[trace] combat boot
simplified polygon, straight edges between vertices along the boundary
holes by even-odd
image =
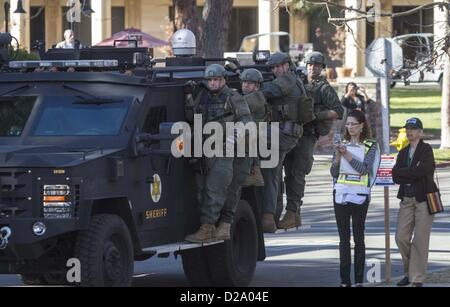
[[[262,175],[261,170],[259,166],[253,166],[251,172],[247,177],[243,185],[245,187],[252,186],[256,186],[261,187],[259,186],[264,186],[264,180]]]
[[[262,221],[262,225],[264,233],[275,233],[277,229],[276,224],[274,219],[274,215],[270,213],[264,213],[263,216]]]
[[[296,224],[297,226],[295,227],[300,227],[302,225],[301,220],[301,216],[300,209],[298,209],[298,210],[295,217],[296,219]]]
[[[220,222],[217,228],[216,229],[216,240],[220,240],[218,241],[225,240],[223,241],[228,240],[231,238],[230,231],[231,233],[231,224],[229,223],[224,222]]]
[[[198,230],[194,233],[186,236],[185,241],[187,241],[193,243],[200,243],[198,244],[205,243],[209,243],[215,241],[215,234],[216,230],[214,225],[210,224],[202,224]]]
[[[294,212],[290,210],[286,210],[286,212],[282,220],[279,222],[278,227],[278,228],[283,229],[287,229],[299,227],[301,225],[299,213]]]

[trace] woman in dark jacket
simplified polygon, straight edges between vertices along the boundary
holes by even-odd
[[[347,117],[350,112],[354,110],[359,110],[365,113],[366,111],[366,104],[373,103],[373,100],[369,98],[364,88],[362,87],[358,87],[356,83],[351,82],[346,85],[345,91],[345,95],[341,99],[341,103],[344,108],[344,113],[342,121],[339,125],[339,129],[341,133],[345,133],[345,125]]]
[[[396,285],[401,286],[405,286],[412,282],[413,286],[420,287],[422,286],[426,276],[428,257],[430,236],[433,220],[433,215],[429,214],[427,203],[426,194],[438,190],[433,180],[435,164],[432,148],[429,144],[425,143],[422,138],[423,132],[423,125],[419,118],[412,118],[406,121],[405,127],[410,144],[399,152],[396,163],[393,169],[393,178],[395,183],[400,184],[399,192],[397,197],[401,200],[398,218],[396,236],[396,242],[403,260],[404,270],[405,277]]]
[[[346,85],[345,91],[345,95],[341,99],[342,105],[350,111],[356,109],[361,111],[365,113],[365,104],[371,103],[372,101],[368,96],[364,88],[362,87],[358,87],[355,82],[351,82]]]

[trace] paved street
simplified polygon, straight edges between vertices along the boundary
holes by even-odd
[[[303,209],[303,220],[306,229],[285,233],[270,235],[266,237],[268,257],[264,262],[258,264],[256,274],[252,286],[259,287],[298,286],[339,286],[338,243],[337,232],[331,200],[331,183],[327,162],[320,162],[315,165],[313,173],[308,179],[308,188]],[[175,260],[171,257],[167,259],[153,259],[140,263],[136,263],[134,286],[187,286],[181,265],[181,259]],[[366,234],[367,260],[380,260],[382,265],[382,275],[384,279],[384,227],[383,188],[376,187],[373,192],[373,198],[368,214]],[[430,271],[450,267],[450,244],[448,239],[450,234],[450,206],[447,211],[436,218],[431,239],[431,248],[429,266]],[[391,239],[393,268],[392,272],[394,277],[402,276],[401,261],[394,240],[394,234],[398,202],[395,197],[397,188],[390,189]],[[440,169],[438,174],[444,203],[450,204],[450,169]],[[0,286],[7,286],[20,285],[19,277],[0,275]]]

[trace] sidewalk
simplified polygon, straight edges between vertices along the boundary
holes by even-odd
[[[427,275],[427,277],[424,283],[424,287],[450,287],[450,268],[446,269],[429,272]],[[386,282],[383,282],[376,285],[372,285],[372,286],[379,287],[397,287],[396,283],[402,279],[403,277],[399,278],[395,278],[391,280],[391,284],[387,286]],[[371,287],[370,283],[366,286]],[[411,285],[407,286],[411,288]]]
[[[430,286],[439,287],[450,287],[450,268],[448,269],[432,272],[427,276],[425,283],[425,285],[429,284]]]
[[[424,283],[424,287],[450,287],[450,267],[448,268],[440,269],[436,270],[436,268],[430,270]],[[315,165],[330,165],[332,157],[331,155],[314,155]],[[378,284],[365,284],[366,287],[397,287],[396,284],[402,277],[396,277],[391,280],[391,284],[387,285],[385,281]],[[440,216],[435,222],[435,227],[440,228],[447,228],[448,226],[447,220],[446,216]],[[441,169],[441,172],[447,174],[450,167],[450,162],[445,163],[441,163],[436,166]],[[442,192],[444,195],[448,195],[448,185],[443,184],[445,183],[444,178],[441,184]],[[443,236],[442,239],[438,239],[435,238],[437,244],[439,244],[439,240],[443,240],[445,243],[445,236]],[[395,223],[390,226],[395,228]]]

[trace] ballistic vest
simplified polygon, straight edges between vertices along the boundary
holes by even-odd
[[[253,119],[255,123],[264,122],[268,121],[270,113],[269,108],[269,107],[263,94],[261,91],[255,91],[255,92],[248,94],[245,95],[244,98],[248,105]]]
[[[202,90],[196,98],[194,102],[194,114],[203,114],[203,123],[205,124],[209,122],[217,121],[223,125],[227,122],[234,122],[242,116],[249,116],[250,114],[248,108],[243,101],[243,97],[236,92],[225,86],[219,93],[212,93],[206,90]]]
[[[288,72],[278,77],[274,80],[272,82],[280,88],[284,96],[276,98],[272,98],[273,109],[272,112],[272,121],[280,121],[278,122],[290,121],[298,123],[300,122],[299,114],[300,112],[300,99],[303,94],[297,84],[296,76],[292,72]]]

